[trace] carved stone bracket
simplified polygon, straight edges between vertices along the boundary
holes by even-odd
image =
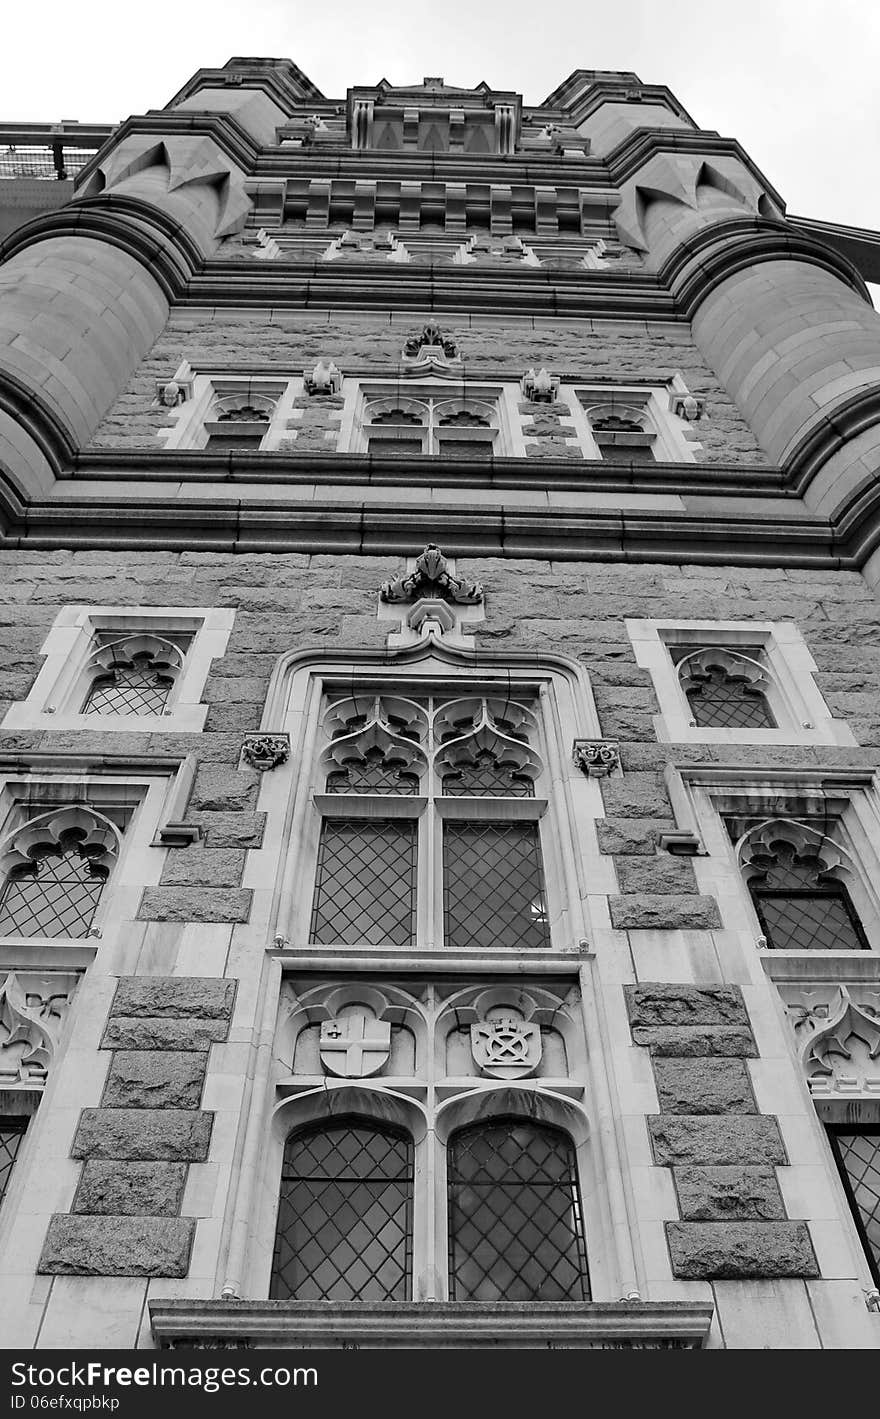
[[[682,419],[692,423],[699,421],[703,415],[705,408],[705,398],[696,396],[688,392],[684,394],[672,394],[671,399],[671,407],[674,414]]]
[[[341,389],[343,376],[333,360],[322,359],[317,362],[312,370],[304,370],[303,377],[304,387],[309,395],[337,395]]]
[[[244,743],[242,752],[245,760],[250,766],[262,772],[270,770],[287,761],[290,753],[290,741],[288,733],[255,733],[247,736]]]
[[[605,777],[620,768],[619,744],[615,741],[579,739],[573,742],[573,761],[588,777]]]
[[[444,600],[456,604],[480,604],[483,600],[483,587],[478,583],[471,583],[453,573],[445,556],[436,544],[428,544],[416,561],[412,571],[401,575],[383,584],[380,589],[380,599],[384,602],[399,603],[408,602],[423,596],[438,596]]]
[[[536,372],[534,368],[530,368],[523,376],[521,382],[521,389],[525,398],[533,402],[542,402],[553,403],[556,399],[559,387],[559,379],[542,367]]]
[[[442,364],[459,359],[458,350],[454,339],[446,336],[435,322],[428,322],[421,330],[406,340],[402,352],[402,359],[409,362],[431,362]]]

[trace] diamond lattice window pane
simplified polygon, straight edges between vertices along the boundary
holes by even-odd
[[[443,769],[442,788],[444,795],[481,797],[504,796],[534,797],[534,785],[532,780],[508,764],[500,763],[496,755],[490,751],[484,751],[478,755],[474,763]]]
[[[0,1118],[0,1203],[1,1205],[9,1183],[17,1155],[22,1143],[28,1120],[24,1118]]]
[[[114,668],[112,675],[96,680],[91,689],[83,713],[91,714],[145,715],[162,713],[166,706],[172,684],[170,679],[147,667],[128,667],[120,666]]]
[[[419,774],[407,772],[404,766],[390,758],[383,750],[377,748],[366,752],[362,761],[352,761],[343,768],[328,773],[325,790],[329,793],[354,793],[395,794],[407,796],[417,795],[419,791]]]
[[[591,1299],[573,1146],[568,1138],[558,1130],[512,1119],[462,1130],[451,1141],[449,1159],[449,1251],[450,1295],[454,1300],[522,1300],[575,1301]]]
[[[711,666],[699,685],[691,687],[686,694],[696,724],[700,727],[723,728],[776,728],[776,723],[763,692],[753,689],[743,677],[732,675],[721,666]]]
[[[834,1130],[832,1137],[848,1196],[875,1280],[880,1284],[880,1130],[874,1129],[858,1132]]]
[[[414,820],[327,820],[322,824],[312,915],[310,941],[320,944],[361,944],[411,946],[414,940],[416,889],[416,824]]]
[[[315,1299],[383,1301],[408,1299],[410,1289],[412,1220],[412,1148],[407,1138],[362,1124],[341,1124],[292,1136],[285,1149],[270,1296],[274,1299]]]
[[[867,945],[845,888],[787,893],[753,889],[755,905],[768,945],[774,949],[831,951],[865,949]]]
[[[536,823],[451,822],[444,824],[444,942],[449,948],[546,947],[550,945],[538,828]]]
[[[9,876],[0,898],[0,935],[63,937],[86,937],[91,926],[107,875],[98,873],[77,850],[51,852],[37,860],[35,872]]]

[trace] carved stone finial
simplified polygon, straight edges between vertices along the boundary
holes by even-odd
[[[401,575],[383,584],[380,589],[380,599],[385,602],[407,602],[422,596],[437,596],[455,604],[480,604],[483,599],[483,587],[478,583],[470,583],[453,573],[445,556],[436,544],[428,544],[418,558],[412,571]]]
[[[340,391],[342,383],[342,374],[332,359],[321,358],[316,364],[311,372],[305,369],[303,375],[304,387],[309,395],[329,395],[336,394]]]
[[[290,749],[289,735],[285,733],[255,733],[247,735],[243,747],[243,756],[246,762],[254,768],[262,772],[270,770],[289,759]]]
[[[620,766],[619,746],[616,741],[594,740],[583,739],[574,741],[573,750],[574,764],[590,777],[603,777],[609,775]]]
[[[419,362],[432,360],[442,363],[459,358],[455,341],[449,337],[445,336],[436,322],[430,321],[416,334],[412,336],[405,342],[402,353],[405,360]]]
[[[559,378],[552,375],[543,367],[537,373],[532,367],[525,373],[521,381],[522,394],[531,401],[553,403],[557,395],[559,384]]]

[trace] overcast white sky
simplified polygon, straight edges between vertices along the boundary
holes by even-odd
[[[119,0],[48,0],[29,4],[6,2],[0,28],[0,120],[112,121],[164,104],[197,68],[222,64],[234,54],[290,57],[328,97],[343,97],[348,86],[361,83],[417,81],[429,73],[466,86],[481,81],[522,92],[527,103],[538,103],[575,68],[634,69],[645,82],[667,83],[699,124],[739,139],[795,213],[880,229],[880,7],[875,0],[614,0],[441,0],[433,5],[395,0],[150,0],[142,6]]]

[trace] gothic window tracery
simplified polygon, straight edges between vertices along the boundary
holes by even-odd
[[[83,938],[89,933],[102,893],[119,851],[119,830],[109,818],[84,804],[34,815],[0,843],[0,868],[5,878],[0,898],[0,935]]]
[[[691,709],[695,725],[702,728],[754,729],[777,728],[777,723],[766,698],[771,678],[760,646],[733,648],[714,646],[692,649],[686,646],[670,648],[681,686]]]
[[[428,879],[435,872],[442,881],[442,903],[422,930],[453,948],[544,947],[550,944],[539,822],[544,803],[535,799],[535,784],[542,771],[536,715],[526,703],[494,695],[430,696],[418,700],[381,694],[332,698],[323,718],[328,741],[321,760],[325,792],[311,930],[316,943],[414,945],[417,933],[419,897],[429,900]],[[492,799],[509,804],[504,812],[492,813]],[[356,815],[345,805],[361,800]]]
[[[91,656],[86,673],[91,682],[82,712],[86,714],[147,715],[163,714],[171,691],[183,668],[185,642],[176,643],[163,636],[136,633],[131,635],[105,640]]]
[[[603,461],[614,463],[649,463],[655,460],[653,445],[656,439],[656,432],[649,427],[644,412],[634,407],[609,405],[595,407],[587,411],[591,430]]]
[[[845,879],[854,872],[846,851],[826,833],[807,823],[773,818],[747,826],[737,846],[738,855],[768,949],[830,951],[870,949]],[[743,825],[732,819],[727,826],[736,833]]]
[[[369,451],[373,454],[396,456],[423,455],[441,455],[447,457],[490,457],[498,434],[498,419],[494,404],[488,400],[469,395],[453,395],[445,393],[436,395],[368,397],[364,410],[363,427]]]

